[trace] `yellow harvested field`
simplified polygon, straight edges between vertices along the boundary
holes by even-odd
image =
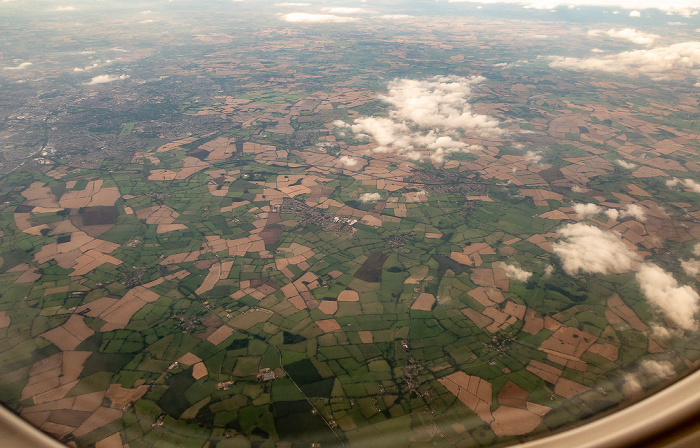
[[[15,224],[21,231],[25,231],[33,227],[30,221],[31,217],[31,213],[15,213],[14,216]]]
[[[358,302],[359,300],[359,295],[356,291],[348,289],[346,289],[339,294],[337,298],[338,303],[339,302]]]
[[[83,316],[76,315],[74,314],[62,325],[46,332],[40,335],[45,339],[51,342],[63,351],[68,351],[73,350],[83,341],[95,332],[85,325]]]
[[[116,266],[121,264],[122,261],[113,257],[104,254],[97,250],[90,250],[75,259],[75,266],[73,266],[74,272],[70,273],[69,276],[77,276],[84,275],[105,263],[109,263]]]
[[[105,397],[110,399],[112,403],[111,407],[115,409],[122,409],[128,405],[140,399],[148,390],[149,386],[145,384],[135,388],[125,388],[118,384],[111,384],[105,393]]]
[[[470,257],[469,256],[459,252],[454,251],[450,253],[450,258],[458,263],[470,266],[472,265],[472,261]]]
[[[209,163],[205,162],[193,157],[185,157],[182,168],[178,172],[162,169],[152,170],[147,180],[156,181],[161,181],[180,180],[185,179],[194,174],[206,168],[212,167]]]
[[[324,320],[318,321],[315,322],[318,327],[325,333],[327,333],[339,330],[341,328],[338,322],[334,319],[328,319]]]
[[[27,200],[22,204],[25,205],[47,207],[60,207],[60,206],[56,199],[55,195],[51,192],[50,188],[41,182],[34,182],[25,190],[20,194]]]
[[[589,390],[590,388],[565,378],[559,378],[555,386],[554,390],[556,394],[568,399],[572,398],[576,396]]]
[[[600,355],[612,362],[616,361],[618,358],[619,351],[618,347],[612,345],[607,343],[601,344],[597,343],[592,345],[589,349],[590,353],[595,353]]]
[[[218,345],[228,338],[233,334],[233,329],[227,326],[222,326],[212,333],[207,339],[210,342],[215,345]]]
[[[364,343],[368,344],[373,343],[373,333],[370,331],[359,331],[358,334],[362,343]]]
[[[147,289],[142,286],[137,286],[129,291],[122,297],[102,312],[97,316],[106,322],[101,329],[102,332],[125,328],[133,315],[148,303],[154,302],[160,297],[158,294]]]
[[[158,148],[155,152],[165,152],[179,147],[182,145],[194,142],[198,138],[194,137],[188,137],[186,138],[180,139],[163,145]]]
[[[120,434],[117,432],[95,443],[95,448],[123,448]]]
[[[195,380],[198,380],[203,377],[207,375],[208,375],[208,371],[206,367],[203,362],[196,363],[193,367],[192,375]]]
[[[65,192],[59,202],[60,206],[64,208],[74,208],[98,206],[112,206],[120,196],[119,191],[117,187],[102,188],[103,180],[89,181],[84,190]]]
[[[649,327],[641,321],[633,310],[626,305],[618,294],[615,294],[608,299],[607,304],[610,310],[606,310],[606,317],[610,323],[614,323],[625,322],[630,325],[633,329],[640,331],[646,331]]]
[[[432,307],[436,300],[434,295],[427,293],[421,293],[410,308],[413,310],[431,311]]]
[[[513,436],[526,434],[532,431],[541,423],[542,419],[539,415],[524,409],[515,408],[504,406],[500,406],[497,410],[493,412],[493,416],[494,420],[491,424],[491,428],[497,436]]]
[[[526,312],[524,319],[524,325],[522,331],[526,332],[530,334],[534,335],[540,332],[544,327],[544,319],[537,313],[533,310],[529,309]]]
[[[487,381],[475,376],[470,376],[463,372],[459,371],[438,380],[444,386],[463,403],[478,415],[487,424],[493,421],[490,409],[492,402],[492,391],[491,384]]]
[[[338,306],[337,301],[329,300],[323,300],[319,305],[318,309],[325,314],[329,315],[333,315],[337,312]]]
[[[212,289],[220,279],[221,273],[221,263],[217,262],[210,268],[208,273],[202,284],[195,290],[195,294],[200,295]]]
[[[13,283],[31,283],[35,282],[41,278],[42,274],[36,269],[30,268],[20,275]]]
[[[560,377],[563,372],[562,370],[556,368],[535,360],[531,360],[526,369],[528,371],[539,377],[545,381],[551,383],[556,384]]]
[[[493,321],[492,319],[482,314],[471,308],[466,308],[461,311],[468,318],[479,328],[483,328],[491,324]]]
[[[179,363],[192,366],[193,365],[197,363],[202,361],[199,357],[189,352],[184,355],[180,357],[177,361]]]
[[[172,224],[179,215],[175,210],[167,206],[153,206],[135,211],[137,218],[145,220],[147,224]]]
[[[221,213],[225,213],[230,212],[237,208],[250,204],[250,202],[246,200],[242,200],[244,201],[235,202],[231,205],[229,206],[221,207],[220,212]]]
[[[0,311],[0,329],[2,328],[6,328],[10,325],[11,321],[10,317],[6,315],[5,311]]]
[[[254,309],[246,311],[246,312],[235,317],[228,322],[228,324],[236,329],[247,330],[257,324],[267,321],[274,313],[271,311],[264,309]]]
[[[188,227],[184,224],[159,224],[157,227],[156,233],[161,234],[179,230],[184,230]]]
[[[121,410],[100,407],[72,433],[76,437],[80,437],[106,425],[122,417],[123,413]]]

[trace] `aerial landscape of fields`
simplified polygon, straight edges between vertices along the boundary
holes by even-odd
[[[621,6],[540,8],[517,0],[482,5],[476,2],[314,2],[192,1],[86,4],[0,2],[0,88],[0,351],[0,402],[36,427],[72,447],[364,447],[466,447],[516,443],[579,424],[640,400],[700,366],[697,313],[700,309],[700,130],[698,8],[629,10]]]

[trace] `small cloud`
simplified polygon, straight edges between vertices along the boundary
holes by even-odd
[[[604,214],[611,220],[618,220],[620,213],[617,209],[609,209],[604,212]]]
[[[674,321],[681,329],[690,330],[695,329],[696,323],[694,316],[700,309],[700,297],[696,291],[687,285],[680,286],[673,276],[654,264],[642,264],[636,276],[643,294],[649,302],[661,310],[664,315]]]
[[[700,243],[696,243],[695,247],[694,245],[693,253],[694,255],[700,257]]]
[[[606,36],[614,38],[627,40],[633,43],[641,45],[651,45],[655,39],[660,37],[659,35],[641,32],[631,28],[626,28],[621,30],[611,29],[606,31],[602,30],[592,30],[588,31],[588,35],[595,36]]]
[[[651,328],[651,335],[650,335],[652,339],[661,340],[666,340],[672,337],[678,336],[682,336],[682,332],[678,330],[671,330],[665,327],[658,325],[652,325]]]
[[[575,185],[571,187],[571,191],[575,193],[584,193],[589,190],[578,185]]]
[[[593,216],[603,212],[603,208],[591,203],[585,203],[587,204],[580,203],[576,203],[573,207],[576,214],[582,219],[584,219],[590,216]]]
[[[358,20],[357,18],[340,16],[328,14],[319,14],[297,13],[291,13],[282,15],[282,20],[292,23],[337,23],[352,22]]]
[[[289,7],[293,7],[310,6],[310,3],[289,2],[288,2],[284,2],[280,3],[275,3],[275,6]]]
[[[530,150],[526,152],[525,156],[529,162],[536,164],[540,163],[543,157],[542,156],[538,151],[534,151]]]
[[[408,19],[413,17],[413,16],[402,14],[386,14],[388,15],[383,15],[379,16],[380,19],[387,20],[403,20]]]
[[[648,375],[653,376],[664,379],[669,378],[675,375],[675,370],[673,366],[674,365],[667,361],[647,360],[643,360],[641,364],[641,369]]]
[[[627,204],[624,211],[622,211],[620,215],[622,218],[627,217],[631,217],[638,221],[642,222],[646,220],[645,212],[643,208],[635,204]]]
[[[503,267],[507,276],[512,279],[515,279],[521,282],[526,282],[532,276],[532,272],[526,271],[521,268],[516,266],[503,263]]]
[[[553,265],[548,265],[545,269],[544,274],[545,276],[549,276],[553,273],[555,269]]]
[[[623,376],[624,382],[621,387],[621,391],[624,395],[629,396],[636,395],[642,391],[642,387],[636,375],[631,373],[627,373]]]
[[[667,187],[672,188],[678,185],[680,181],[679,179],[675,178],[668,180],[665,182]]]
[[[630,170],[631,170],[637,167],[637,165],[633,163],[620,159],[619,159],[615,161],[615,163],[625,169]]]
[[[155,20],[153,19],[148,19],[140,21],[137,23],[142,24],[146,24],[155,22]]]
[[[358,161],[356,159],[349,156],[342,156],[338,159],[341,164],[348,168],[352,168],[358,165]]]
[[[486,115],[475,113],[468,101],[472,95],[472,86],[486,79],[481,77],[466,78],[455,76],[437,76],[426,80],[396,79],[390,82],[388,94],[379,98],[390,105],[387,117],[362,117],[355,119],[351,127],[356,138],[372,138],[376,146],[372,147],[372,152],[401,154],[413,160],[422,159],[421,153],[429,153],[431,160],[436,163],[442,163],[446,155],[458,152],[469,152],[478,147],[461,141],[462,134],[484,137],[502,135],[505,131],[499,128],[499,121]]]
[[[696,193],[700,193],[700,183],[693,181],[695,180],[689,179],[685,179],[683,182],[684,185],[692,191]]]
[[[634,10],[629,13],[629,17],[640,17],[641,15],[640,11]]]
[[[34,65],[30,62],[23,62],[16,66],[12,67],[4,67],[4,70],[22,70],[32,65]]]
[[[360,202],[365,203],[375,202],[379,201],[383,197],[378,193],[364,193],[359,198]]]
[[[627,204],[623,210],[611,209],[606,210],[604,213],[608,218],[612,220],[616,220],[623,219],[627,217],[630,217],[638,221],[642,222],[646,220],[645,209],[635,204]]]
[[[683,42],[663,47],[658,47],[650,49],[642,49],[597,57],[581,58],[555,56],[550,58],[550,67],[560,69],[579,71],[597,71],[633,75],[637,73],[645,74],[655,79],[662,79],[664,74],[676,70],[687,71],[700,65],[700,42]],[[691,74],[697,75],[697,73],[689,72]]]
[[[110,83],[115,81],[122,80],[130,78],[130,75],[119,75],[121,76],[113,75],[99,75],[94,77],[86,84],[89,85],[94,85],[99,84]]]
[[[62,6],[54,9],[52,10],[55,11],[72,11],[76,10],[76,8],[72,6]]]
[[[102,61],[98,61],[88,66],[81,68],[78,67],[74,68],[74,72],[81,72],[90,71],[110,64],[114,61],[112,60],[107,60],[103,62]]]
[[[617,233],[608,232],[584,223],[567,224],[559,230],[562,240],[553,245],[554,253],[561,259],[564,271],[570,275],[575,275],[580,271],[591,273],[623,272],[629,270],[638,259],[637,254],[628,248]]]
[[[366,12],[366,10],[362,8],[350,7],[325,7],[320,10],[327,13],[336,14],[354,14]]]
[[[685,261],[681,260],[681,266],[685,273],[690,276],[694,277],[700,274],[700,260],[689,260]]]

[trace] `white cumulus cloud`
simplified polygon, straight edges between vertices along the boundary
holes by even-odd
[[[571,276],[581,271],[591,273],[623,272],[629,270],[637,259],[637,255],[626,246],[621,239],[619,234],[601,230],[597,227],[581,223],[566,225],[558,231],[562,239],[553,245],[554,252],[561,259],[564,270]]]
[[[526,282],[532,276],[532,272],[527,271],[519,267],[513,265],[503,264],[503,267],[507,276],[512,279],[515,279],[521,282]]]
[[[354,7],[325,7],[320,10],[327,13],[336,14],[354,14],[366,12],[366,10],[362,8]]]
[[[339,23],[350,22],[358,20],[358,18],[341,16],[330,14],[320,14],[298,13],[283,14],[281,19],[291,23]]]
[[[4,70],[22,70],[32,65],[34,65],[30,62],[23,62],[16,66],[4,67]]]
[[[607,209],[604,213],[609,219],[616,220],[625,218],[630,217],[638,221],[642,222],[646,220],[645,209],[635,204],[627,204],[623,210],[613,209]]]
[[[681,260],[681,266],[685,273],[690,276],[694,277],[700,274],[700,260]]]
[[[644,360],[641,364],[641,369],[648,375],[655,376],[659,378],[669,378],[675,375],[675,370],[672,363],[668,361],[648,360]]]
[[[86,84],[91,85],[109,83],[120,80],[128,79],[131,76],[127,75],[110,75],[104,74],[106,75],[99,75],[94,77]]]
[[[700,183],[697,182],[691,179],[685,179],[683,182],[684,185],[692,191],[698,193],[700,193]]]
[[[636,72],[645,74],[655,78],[663,78],[665,74],[674,70],[684,70],[696,68],[700,63],[700,42],[684,42],[668,46],[649,49],[629,51],[616,54],[587,58],[562,57],[558,56],[551,57],[550,67],[554,68],[578,71],[599,71],[611,73],[631,73]]]
[[[588,31],[588,35],[595,36],[605,36],[614,38],[627,40],[636,44],[645,45],[651,45],[655,39],[660,37],[659,35],[637,31],[636,29],[630,28],[626,28],[620,30],[616,29],[604,30],[592,30]]]
[[[615,161],[615,163],[625,169],[631,170],[637,167],[637,165],[636,164],[623,160],[619,159]]]
[[[98,61],[90,65],[80,68],[78,67],[74,68],[74,72],[79,72],[90,71],[110,64],[114,61],[112,60],[105,60],[104,62],[102,61]]]
[[[638,221],[642,222],[646,220],[645,212],[643,208],[635,204],[628,204],[625,208],[620,214],[621,217],[631,217]]]
[[[700,4],[695,0],[448,0],[449,3],[470,3],[493,4],[512,4],[521,5],[526,8],[552,10],[561,6],[572,8],[572,7],[591,6],[632,10],[629,14],[630,17],[641,17],[640,9],[654,9],[662,11],[669,15],[677,14],[685,17],[689,17],[697,14],[700,9]],[[618,13],[615,10],[613,14]]]
[[[355,119],[351,128],[358,138],[372,138],[377,145],[372,151],[399,153],[416,160],[421,158],[419,150],[428,150],[433,161],[441,162],[447,154],[458,152],[469,152],[473,147],[460,140],[462,133],[481,137],[501,135],[504,131],[500,129],[498,120],[474,112],[469,101],[472,95],[472,85],[484,81],[483,77],[464,78],[457,76],[438,76],[425,80],[396,79],[390,82],[388,94],[379,98],[390,105],[388,117],[363,117]]]
[[[350,168],[354,167],[358,165],[358,163],[357,159],[345,155],[338,158],[339,162],[345,166],[345,167]]]
[[[686,330],[695,329],[696,323],[694,316],[700,309],[700,297],[694,289],[686,285],[680,286],[673,276],[654,264],[643,264],[636,275],[637,280],[643,293],[647,300],[661,310],[663,314],[674,321],[682,328]]]
[[[603,212],[603,208],[595,204],[589,203],[584,204],[582,203],[576,203],[573,207],[576,214],[582,219],[584,219],[590,216],[593,216]]]
[[[375,202],[381,200],[381,195],[378,193],[365,193],[361,195],[360,196],[359,200],[363,203]]]
[[[621,392],[628,396],[634,395],[642,391],[642,387],[636,375],[631,373],[626,373],[623,378],[624,378],[624,382],[621,387]]]

